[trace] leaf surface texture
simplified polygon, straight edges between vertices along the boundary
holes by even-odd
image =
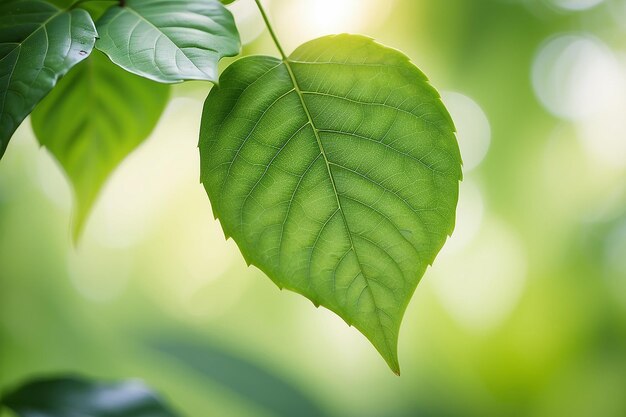
[[[97,25],[100,36],[96,47],[107,54],[112,61],[131,72],[159,82],[171,83],[187,80],[204,80],[218,82],[218,62],[222,57],[238,55],[240,48],[240,41],[232,14],[218,0],[128,0],[124,7],[116,6],[109,9],[98,21]]]
[[[452,122],[439,97],[424,75],[402,54],[362,36],[342,35],[321,38],[302,45],[286,60],[263,56],[246,57],[233,63],[222,75],[220,86],[213,89],[206,100],[200,135],[201,179],[226,235],[233,237],[247,261],[263,270],[279,287],[290,289],[333,311],[360,330],[374,345],[394,371],[398,373],[397,343],[400,322],[417,284],[453,229],[461,169],[461,160]]]
[[[0,4],[0,157],[4,154],[10,138],[21,123],[32,111],[37,103],[51,90],[66,72],[89,55],[93,48],[97,34],[92,20],[87,11],[78,9],[64,10],[44,1],[34,0],[3,0]]]

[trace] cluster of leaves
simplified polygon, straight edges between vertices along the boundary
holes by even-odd
[[[206,99],[200,132],[201,180],[227,237],[233,237],[248,263],[261,268],[280,288],[288,288],[333,311],[360,330],[380,352],[394,372],[399,373],[397,342],[401,319],[416,286],[453,229],[462,166],[452,122],[439,97],[422,72],[401,53],[358,35],[328,36],[308,42],[287,56],[273,32],[259,0],[255,0],[281,56],[249,56],[236,61],[219,77],[217,67],[220,58],[239,54],[239,36],[231,13],[217,0],[122,0],[116,3],[84,0],[63,6],[40,0],[10,0],[0,5],[0,121],[0,149],[2,153],[15,129],[33,109],[32,122],[37,139],[57,158],[73,183],[78,205],[74,229],[77,237],[97,194],[112,169],[151,133],[168,99],[167,83],[193,80],[220,81]]]
[[[146,138],[156,125],[168,100],[169,90],[166,84],[190,80],[218,81],[218,60],[224,56],[233,56],[239,53],[240,42],[232,15],[220,2],[200,0],[169,1],[129,0],[125,2],[97,1],[66,4],[42,0],[10,0],[0,5],[0,67],[2,94],[0,100],[0,157],[4,153],[10,138],[21,122],[32,112],[33,129],[40,143],[48,149],[60,163],[74,186],[77,204],[73,230],[77,238],[102,185],[115,167]],[[67,77],[61,78],[74,67]]]

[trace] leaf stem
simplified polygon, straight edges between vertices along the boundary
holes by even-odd
[[[266,26],[272,38],[274,43],[278,50],[283,60],[285,61],[288,59],[274,31],[267,15],[262,5],[260,0],[255,0],[255,4],[256,3],[262,16]]]

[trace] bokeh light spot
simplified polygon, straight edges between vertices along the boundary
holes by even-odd
[[[575,11],[586,10],[596,6],[604,2],[604,0],[551,0],[551,4],[561,9]]]
[[[441,253],[429,273],[429,279],[444,306],[449,313],[459,324],[472,331],[481,332],[489,331],[498,327],[516,307],[525,286],[527,265],[526,255],[521,241],[517,234],[506,223],[492,219],[484,224],[476,241],[463,252],[453,253]]]
[[[542,45],[534,61],[532,71],[532,83],[536,95],[545,108],[554,115],[569,120],[579,120],[607,110],[619,99],[624,82],[623,72],[614,54],[607,46],[597,39],[588,35],[578,34],[570,34],[554,37]]]
[[[454,92],[444,92],[442,95],[442,100],[446,106],[453,120],[457,130],[457,136],[463,161],[463,171],[468,172],[472,170],[480,164],[486,155],[491,141],[491,129],[487,116],[478,104],[470,98],[462,94]]]

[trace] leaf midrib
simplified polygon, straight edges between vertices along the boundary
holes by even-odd
[[[349,238],[350,248],[355,255],[360,272],[366,282],[366,288],[372,298],[378,319],[377,323],[381,330],[384,338],[387,349],[392,356],[396,356],[394,350],[391,348],[385,327],[380,319],[380,309],[376,303],[376,299],[369,283],[369,279],[364,271],[356,249],[350,228],[342,206],[334,177],[330,166],[331,162],[328,159],[317,128],[314,123],[313,119],[304,98],[304,94],[299,85],[296,76],[291,67],[289,58],[284,55],[282,60],[286,67],[295,90],[299,98],[315,136],[319,148],[324,160],[340,213]],[[394,369],[394,371],[399,372],[399,370]]]

